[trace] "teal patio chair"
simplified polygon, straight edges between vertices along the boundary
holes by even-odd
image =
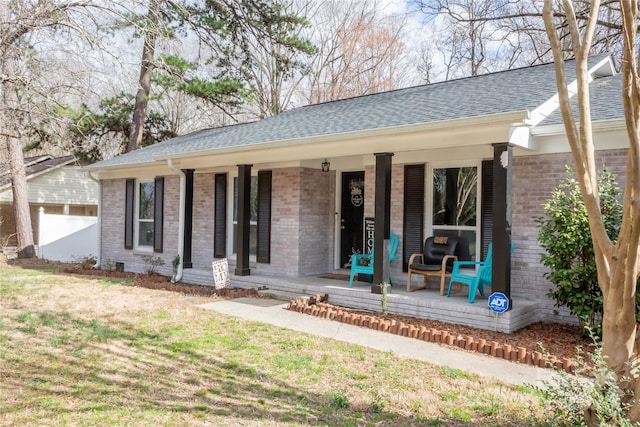
[[[367,274],[369,277],[369,283],[372,282],[374,263],[374,254],[372,249],[372,254],[355,254],[351,256],[351,269],[349,287],[352,287],[355,274],[359,273],[362,274]],[[399,243],[398,237],[394,233],[390,233],[390,254],[389,261],[391,262],[397,259],[396,253]]]
[[[452,288],[454,283],[458,283],[469,286],[468,303],[474,303],[477,291],[484,297],[484,286],[491,286],[492,276],[492,244],[490,243],[488,248],[486,260],[482,261],[454,261],[451,277],[448,288],[447,297],[451,295]],[[462,266],[466,267],[473,266],[477,266],[477,271],[473,275],[471,269],[461,271]],[[513,254],[515,244],[511,243],[511,251]]]

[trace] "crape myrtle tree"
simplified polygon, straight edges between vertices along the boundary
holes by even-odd
[[[638,0],[621,0],[617,5],[607,2],[612,7],[619,7],[623,43],[621,60],[622,86],[622,95],[629,146],[626,166],[626,180],[623,197],[622,222],[615,244],[608,236],[600,203],[590,107],[588,62],[601,11],[600,1],[594,0],[585,10],[583,4],[579,10],[572,0],[558,1],[544,0],[543,17],[555,64],[560,109],[573,158],[576,173],[588,218],[592,236],[599,284],[603,294],[602,341],[607,363],[615,373],[620,388],[627,393],[628,417],[635,422],[640,422],[640,402],[636,401],[640,393],[640,374],[638,366],[638,357],[640,349],[640,337],[636,321],[636,285],[639,277],[640,255],[640,80],[637,46]],[[572,111],[564,61],[566,52],[561,37],[564,33],[570,37],[571,52],[575,57],[578,105],[577,115]]]

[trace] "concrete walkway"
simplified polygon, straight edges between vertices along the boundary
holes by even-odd
[[[236,299],[207,303],[199,306],[221,313],[241,318],[265,323],[280,327],[346,342],[382,351],[388,351],[399,356],[423,361],[436,365],[459,369],[482,376],[491,377],[515,385],[544,386],[543,382],[552,380],[554,374],[552,370],[515,363],[488,356],[451,349],[427,342],[324,319],[286,310],[286,304],[279,300],[271,299],[240,298]]]

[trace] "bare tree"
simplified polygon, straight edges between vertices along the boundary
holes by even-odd
[[[11,114],[18,110],[19,103],[15,79],[17,75],[16,71],[16,56],[12,50],[7,50],[2,59],[2,76],[13,76],[12,81],[5,77],[2,82],[2,104],[0,116],[0,130],[8,151],[13,200],[13,207],[16,227],[17,249],[18,258],[31,258],[35,256],[34,242],[30,214],[26,176],[19,125],[16,119]],[[5,16],[4,10],[0,10],[0,17]]]
[[[28,90],[28,77],[23,68],[26,58],[26,53],[31,51],[25,41],[26,37],[42,30],[52,31],[63,28],[77,29],[76,23],[71,17],[72,12],[89,7],[91,3],[87,1],[63,1],[43,0],[37,2],[0,0],[0,57],[2,61],[2,74],[0,78],[0,136],[3,140],[9,158],[17,239],[17,257],[28,258],[35,256],[33,234],[30,217],[23,151],[25,127],[28,109],[24,109],[25,101],[21,100]]]
[[[435,43],[438,53],[442,55],[447,74],[444,78],[471,75],[475,72],[494,71],[550,61],[552,57],[542,17],[543,0],[415,0],[414,3],[427,19],[433,22],[439,22]],[[603,1],[596,19],[597,23],[591,48],[591,53],[611,52],[616,60],[620,60],[622,49],[622,32],[620,8],[615,0]],[[556,10],[553,15],[558,21],[558,35],[566,59],[572,55],[568,19],[564,11]],[[574,4],[575,18],[579,28],[584,28],[587,22],[591,1],[587,0],[576,0]]]
[[[257,117],[262,118],[276,115],[289,108],[301,82],[306,74],[309,55],[315,52],[315,48],[304,36],[305,29],[309,24],[306,17],[311,12],[313,0],[296,1],[286,0],[280,3],[281,12],[285,16],[291,17],[289,21],[263,27],[247,26],[245,31],[239,33],[241,44],[246,46],[246,54],[234,55],[239,60],[234,66],[247,84],[251,94],[249,107],[257,107]],[[246,16],[246,21],[251,21],[250,16]]]
[[[588,56],[596,39],[598,20],[601,12],[599,0],[594,0],[586,11],[570,0],[563,0],[561,4],[562,10],[558,13],[554,0],[545,0],[543,15],[554,59],[560,106],[567,136],[572,151],[575,168],[587,213],[594,246],[598,276],[598,282],[604,297],[603,328],[603,350],[622,390],[629,393],[625,402],[629,404],[628,415],[633,422],[640,422],[640,374],[639,369],[640,335],[636,321],[636,291],[640,270],[640,205],[637,200],[640,189],[640,79],[637,46],[638,0],[621,0],[620,5],[623,47],[622,58],[623,101],[629,145],[627,158],[626,181],[623,199],[623,218],[616,244],[608,237],[601,212],[597,181],[595,154],[589,92]],[[564,62],[564,48],[561,37],[565,30],[569,34],[572,53],[575,57],[578,104],[577,121],[572,111]],[[595,420],[586,415],[590,425],[595,425]]]
[[[310,65],[308,101],[314,103],[390,90],[403,86],[406,77],[403,65],[406,53],[406,47],[402,39],[404,22],[402,18],[392,16],[382,17],[375,2],[369,2],[326,0],[320,4],[311,16],[314,33],[308,36],[316,46],[318,50]]]

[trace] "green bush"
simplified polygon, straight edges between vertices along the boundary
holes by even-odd
[[[544,277],[555,285],[546,295],[556,302],[555,307],[568,307],[571,313],[593,328],[596,334],[600,337],[603,306],[603,297],[598,281],[593,244],[586,209],[582,199],[578,181],[571,176],[571,169],[567,165],[567,171],[570,176],[561,182],[544,206],[545,216],[535,218],[539,231],[538,240],[547,253],[541,254],[541,262],[551,270]],[[598,175],[598,185],[600,196],[600,206],[608,236],[615,242],[618,234],[622,218],[622,205],[620,199],[620,190],[616,182],[616,176],[603,168]]]

